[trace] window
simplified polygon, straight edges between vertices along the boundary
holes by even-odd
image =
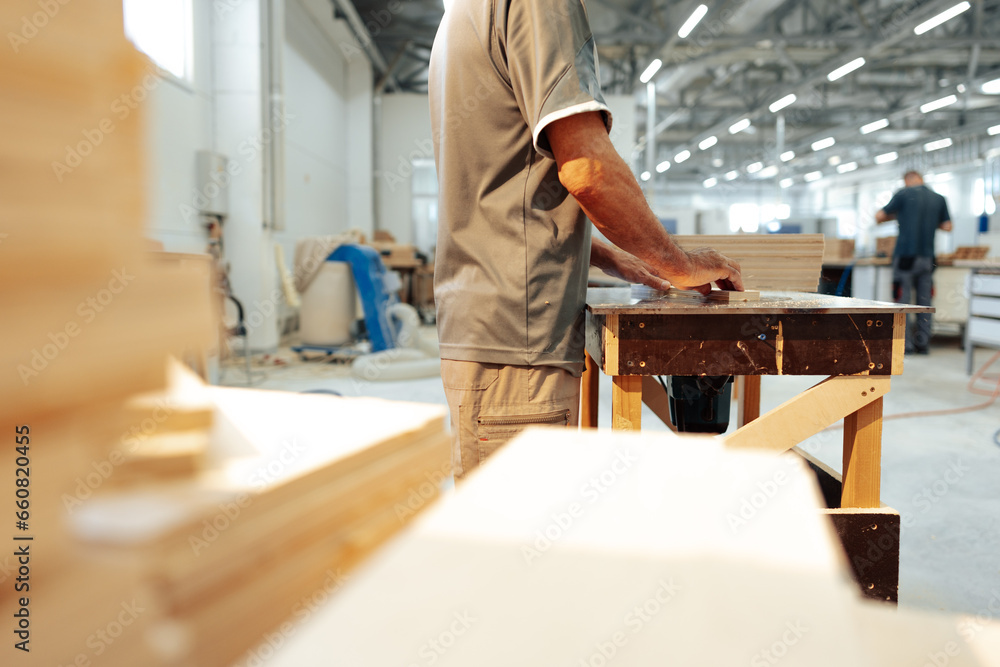
[[[437,241],[438,209],[438,185],[434,159],[419,158],[412,161],[413,168],[411,189],[412,205],[411,211],[413,230],[413,243],[421,252],[433,257]]]
[[[996,210],[996,203],[992,196],[988,195],[985,190],[985,180],[979,177],[974,184],[972,194],[972,211],[975,216],[981,216],[982,214],[991,215],[995,214]]]
[[[760,211],[757,204],[749,203],[733,204],[730,208],[730,229],[735,232],[740,231],[750,233],[754,233],[758,231],[760,223]]]
[[[740,231],[751,233],[757,233],[761,224],[790,219],[791,214],[790,205],[782,203],[778,204],[766,204],[760,205],[752,203],[740,203],[730,206],[730,229],[735,232]]]
[[[150,57],[157,66],[184,82],[192,83],[192,54],[193,32],[191,0],[123,0],[125,33],[138,49]]]

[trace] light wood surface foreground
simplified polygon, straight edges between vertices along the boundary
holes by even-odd
[[[956,619],[908,614],[900,620],[893,608],[864,607],[848,584],[843,562],[820,508],[813,478],[800,461],[763,452],[732,452],[709,440],[683,441],[668,434],[623,434],[542,430],[526,433],[503,449],[351,581],[330,602],[290,629],[266,664],[275,667],[334,664],[460,667],[550,667],[554,665],[755,665],[781,654],[781,665],[823,667],[924,664],[928,652],[953,640],[960,649],[948,665],[997,665],[979,650],[999,631],[987,622],[971,646],[955,635]]]

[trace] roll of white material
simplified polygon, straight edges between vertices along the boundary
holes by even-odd
[[[336,346],[352,342],[351,325],[355,318],[356,306],[356,290],[350,266],[347,262],[326,261],[322,266],[314,279],[301,295],[300,322],[300,332],[302,343],[310,345]]]
[[[395,342],[398,347],[407,349],[417,347],[417,335],[420,322],[418,311],[412,306],[404,303],[391,304],[387,309],[388,316],[394,320],[393,324],[396,328]]]

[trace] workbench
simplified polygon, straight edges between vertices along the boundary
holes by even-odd
[[[597,427],[598,370],[612,377],[612,429],[640,430],[643,401],[670,426],[667,394],[654,376],[737,376],[736,430],[722,437],[728,447],[760,448],[783,452],[844,419],[843,471],[841,476],[814,460],[809,460],[817,471],[840,532],[842,521],[851,524],[840,533],[850,554],[849,540],[861,539],[859,550],[870,538],[871,525],[895,531],[895,558],[883,559],[887,570],[880,575],[854,562],[856,575],[868,575],[875,597],[895,599],[898,576],[898,514],[880,503],[882,404],[892,376],[902,374],[907,313],[933,312],[930,308],[798,292],[761,292],[759,301],[721,304],[623,288],[598,288],[588,290],[586,335],[587,365],[582,383],[581,424],[585,427]],[[825,375],[826,379],[766,414],[760,415],[760,379],[762,375]],[[877,521],[871,515],[881,512],[889,515]]]

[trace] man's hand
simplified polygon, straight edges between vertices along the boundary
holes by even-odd
[[[875,219],[877,224],[880,224],[891,221],[896,220],[896,215],[887,213],[882,209],[878,209],[875,214]]]
[[[710,248],[704,247],[687,252],[689,265],[685,267],[670,267],[661,272],[677,287],[683,289],[690,289],[707,295],[711,290],[711,283],[715,283],[720,289],[743,291],[743,283],[739,264],[735,261]]]
[[[631,254],[610,246],[594,239],[592,243],[591,264],[608,274],[631,283],[643,284],[655,289],[665,291],[671,288],[671,282],[657,275],[654,269],[650,265]]]

